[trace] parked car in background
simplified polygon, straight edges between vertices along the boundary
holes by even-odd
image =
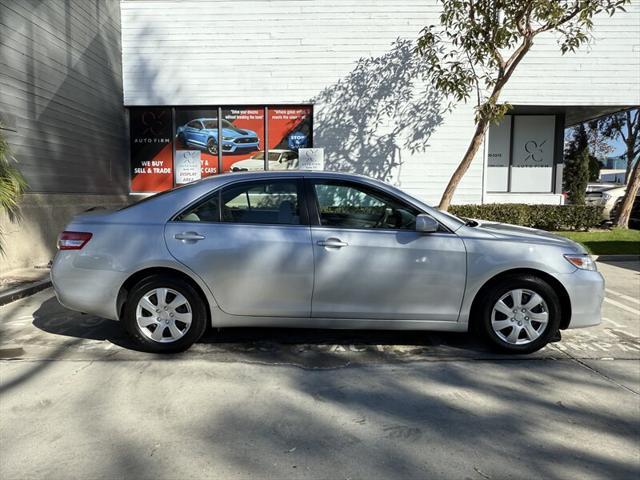
[[[629,223],[629,228],[640,229],[640,192],[638,192],[634,201],[630,214]],[[623,197],[620,197],[616,202],[611,214],[612,219],[615,219],[617,216],[622,203]]]
[[[276,172],[253,172],[215,176],[172,189],[115,212],[96,211],[75,217],[60,236],[51,275],[57,298],[66,307],[122,322],[132,336],[145,351],[166,352],[184,350],[199,339],[207,327],[303,327],[312,328],[471,331],[479,333],[497,349],[512,353],[530,353],[559,338],[559,330],[599,324],[605,282],[582,245],[549,233],[523,227],[461,219],[431,207],[388,184],[358,175],[291,170]]]
[[[612,216],[612,212],[615,206],[617,201],[623,197],[626,189],[625,185],[615,184],[605,184],[593,183],[588,185],[585,197],[585,203],[588,205],[602,206],[603,208],[602,217],[603,221],[608,222],[613,221],[615,217]]]
[[[217,155],[218,151],[218,121],[214,118],[198,118],[190,121],[184,125],[177,128],[177,133],[179,140],[187,146],[195,147],[199,149],[204,150],[213,155]],[[259,148],[259,139],[255,131],[239,128],[226,120],[222,120],[222,151],[225,153],[234,153],[239,150],[255,150]]]
[[[275,149],[269,150],[268,157],[268,162],[269,170],[281,170],[294,169],[298,167],[298,155],[295,151],[283,149]],[[248,159],[235,162],[230,169],[235,172],[240,171],[262,171],[265,169],[264,156],[264,151],[259,151]]]

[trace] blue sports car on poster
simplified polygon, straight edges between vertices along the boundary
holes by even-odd
[[[218,121],[214,118],[199,118],[190,121],[177,129],[178,138],[187,146],[192,146],[204,150],[213,155],[218,155]],[[257,150],[259,147],[259,139],[255,131],[239,128],[226,120],[222,120],[222,151],[225,153],[234,153],[239,150]]]

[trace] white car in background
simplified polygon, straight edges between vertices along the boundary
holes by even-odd
[[[593,183],[588,185],[585,198],[586,205],[603,206],[602,217],[603,221],[612,221],[612,211],[617,201],[625,195],[626,185],[614,184],[603,184]]]
[[[295,151],[284,149],[274,149],[268,151],[269,170],[281,170],[296,169],[298,166],[298,155]],[[239,161],[233,164],[231,169],[235,172],[244,171],[264,171],[264,151],[259,151],[253,155],[248,159]]]

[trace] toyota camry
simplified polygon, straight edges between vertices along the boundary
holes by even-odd
[[[362,176],[324,172],[282,171],[235,173],[207,178],[154,196],[115,212],[93,211],[75,217],[60,236],[51,278],[59,301],[68,308],[120,321],[143,350],[158,352],[183,351],[199,339],[208,327],[299,327],[353,329],[388,329],[475,332],[500,352],[530,353],[559,338],[561,330],[599,324],[604,283],[592,259],[579,244],[543,231],[509,225],[457,218],[434,208],[388,184]]]

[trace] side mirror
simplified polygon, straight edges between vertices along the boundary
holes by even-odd
[[[416,226],[415,228],[417,232],[428,233],[432,233],[438,231],[439,225],[437,221],[430,216],[426,214],[419,214],[416,218]]]

